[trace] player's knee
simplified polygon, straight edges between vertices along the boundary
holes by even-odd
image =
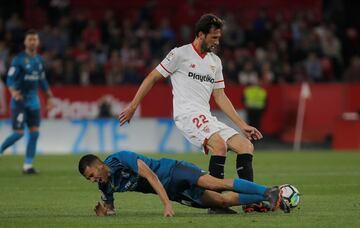
[[[22,138],[24,135],[24,131],[22,130],[15,130],[14,132],[17,136],[18,138]]]
[[[219,206],[223,208],[226,208],[231,206],[231,202],[230,201],[227,197],[223,196],[219,199]]]
[[[251,142],[250,140],[245,140],[247,141],[244,141],[240,147],[240,151],[237,151],[237,154],[251,154],[251,156],[254,152],[254,146]]]
[[[226,142],[219,136],[218,136],[214,138],[213,137],[212,144],[213,149],[212,153],[215,155],[222,156],[226,156],[227,148]]]
[[[214,148],[213,154],[219,156],[226,156],[227,148],[225,144],[225,146],[223,145],[219,145],[219,146]]]
[[[30,134],[30,138],[35,139],[37,139],[39,136],[39,131],[31,131]]]
[[[243,150],[247,153],[252,154],[254,153],[254,147],[253,143],[250,143],[252,142],[248,140],[246,144],[245,145],[245,150]]]

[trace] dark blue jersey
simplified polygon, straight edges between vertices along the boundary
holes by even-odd
[[[113,194],[114,192],[118,192],[133,191],[147,193],[155,193],[155,192],[147,180],[143,178],[138,175],[138,171],[137,160],[139,159],[143,161],[158,177],[160,181],[163,185],[167,192],[169,188],[169,184],[171,180],[173,170],[177,162],[176,160],[164,158],[158,160],[146,157],[145,156],[128,151],[122,151],[113,154],[107,157],[104,162],[110,169],[110,177],[108,182],[104,184],[99,182],[99,190],[103,193],[102,200],[107,203],[111,203],[114,201]]]
[[[14,57],[12,61],[11,66],[8,72],[7,82],[7,86],[15,90],[19,90],[24,98],[24,101],[15,101],[12,97],[11,102],[11,108],[15,108],[19,106],[24,106],[31,109],[40,109],[40,104],[38,94],[38,87],[40,86],[43,90],[43,91],[47,92],[49,88],[48,83],[45,77],[44,64],[43,60],[40,55],[30,56],[24,51]]]

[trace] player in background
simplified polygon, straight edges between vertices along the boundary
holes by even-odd
[[[47,96],[47,104],[49,109],[53,104],[53,95],[50,89],[47,81],[45,77],[44,62],[40,55],[36,53],[40,43],[38,33],[33,30],[29,30],[25,35],[24,46],[25,44],[25,50],[14,57],[12,61],[11,66],[8,72],[7,85],[11,95],[11,101],[10,105],[13,133],[5,139],[0,148],[0,155],[6,149],[23,137],[25,123],[29,130],[29,138],[26,149],[25,159],[23,167],[23,174],[36,174],[37,172],[33,166],[33,162],[36,152],[37,141],[39,136],[40,115],[40,103],[38,93],[38,87],[40,86]]]
[[[172,49],[166,57],[143,81],[131,103],[122,111],[118,117],[121,125],[130,121],[136,109],[144,97],[159,79],[170,77],[173,89],[173,115],[176,125],[187,139],[193,144],[198,147],[203,147],[205,154],[210,150],[212,154],[209,164],[209,169],[210,175],[219,178],[224,178],[224,167],[228,149],[237,153],[236,168],[239,177],[253,182],[253,169],[252,164],[254,147],[250,140],[258,140],[262,138],[262,134],[255,128],[247,124],[238,114],[230,101],[224,91],[225,85],[222,72],[222,64],[220,58],[212,52],[218,47],[223,25],[223,21],[213,14],[205,14],[200,18],[195,27],[195,38],[193,43]],[[243,135],[219,121],[211,114],[209,102],[211,94],[220,109],[241,129]],[[252,211],[263,211],[262,205],[250,205],[243,210]],[[209,213],[235,213],[230,210],[215,211],[217,210],[209,210]]]
[[[175,214],[170,201],[175,201],[182,204],[193,207],[202,208],[216,207],[221,208],[268,200],[271,210],[275,210],[281,208],[286,212],[290,212],[289,208],[283,200],[281,192],[278,187],[268,187],[241,179],[220,179],[213,177],[193,164],[187,162],[164,158],[159,160],[154,159],[128,151],[120,151],[109,156],[102,162],[97,156],[90,154],[84,156],[80,159],[78,168],[80,173],[89,181],[98,183],[98,187],[102,195],[102,199],[103,203],[98,203],[94,209],[96,214],[100,216],[115,215],[114,198],[113,193],[131,191],[157,194],[164,206],[163,216],[172,218]],[[221,190],[227,190],[231,192],[222,193],[215,192]]]

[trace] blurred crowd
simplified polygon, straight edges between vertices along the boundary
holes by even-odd
[[[73,13],[68,4],[47,5],[42,8],[49,19],[38,29],[41,41],[41,53],[45,61],[48,80],[53,85],[101,85],[138,84],[162,59],[174,47],[192,42],[194,36],[193,31],[194,23],[198,18],[185,15],[195,10],[191,5],[185,5],[178,9],[184,17],[178,19],[176,15],[172,17],[153,18],[153,6],[149,4],[139,9],[134,17],[122,17],[112,10],[105,10],[101,18],[93,18],[86,11]],[[322,82],[360,82],[360,37],[358,28],[350,27],[345,29],[330,21],[316,18],[311,10],[303,10],[289,16],[278,13],[270,17],[265,9],[259,9],[256,18],[250,21],[242,19],[241,14],[221,11],[219,16],[225,20],[224,33],[218,53],[222,60],[225,80],[229,83],[246,85],[252,83],[270,84],[285,83],[295,83],[303,81]],[[0,75],[5,76],[13,55],[23,48],[23,35],[28,27],[23,15],[14,13],[8,17],[0,17]]]

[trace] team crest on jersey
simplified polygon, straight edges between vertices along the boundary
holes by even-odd
[[[169,61],[173,60],[172,59],[175,55],[175,54],[172,50],[171,53],[170,51],[166,57],[167,60]]]
[[[124,178],[129,178],[130,174],[126,172],[122,171],[121,172],[121,176]]]
[[[12,68],[11,66],[8,72],[8,75],[11,76],[13,76],[16,70],[16,68],[12,66]]]
[[[211,70],[215,75],[216,67],[212,65],[210,65],[210,66]]]
[[[197,66],[194,64],[190,64],[190,68],[195,68]]]

